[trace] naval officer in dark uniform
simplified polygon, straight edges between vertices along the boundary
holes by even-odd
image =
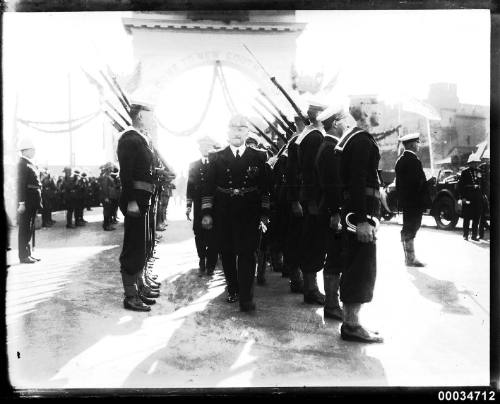
[[[412,133],[401,136],[399,140],[404,145],[404,152],[398,159],[395,166],[396,180],[396,189],[398,192],[398,207],[403,211],[403,224],[401,232],[401,239],[405,255],[405,262],[407,266],[420,267],[426,266],[415,257],[414,241],[416,234],[420,227],[424,210],[430,205],[430,199],[427,187],[426,177],[420,160],[417,155],[419,147],[419,133]]]
[[[377,171],[380,158],[379,148],[373,137],[366,131],[357,127],[357,123],[349,112],[344,109],[339,110],[337,124],[342,135],[336,147],[336,152],[341,153],[340,162],[340,177],[343,189],[343,198],[341,214],[341,219],[344,242],[342,247],[345,258],[343,265],[340,286],[340,299],[343,304],[343,322],[341,328],[341,337],[346,340],[373,343],[384,341],[377,333],[368,330],[360,324],[359,314],[362,304],[372,301],[376,277],[377,264],[376,259],[376,234],[380,211],[380,182]]]
[[[42,186],[40,179],[39,171],[33,160],[36,150],[31,138],[22,138],[18,148],[21,153],[21,157],[18,164],[18,206],[17,210],[18,216],[18,255],[21,263],[34,263],[40,260],[31,256],[32,250],[30,244],[35,233],[34,224],[37,210],[42,208],[41,190]]]
[[[463,239],[468,240],[471,222],[472,220],[472,240],[477,241],[479,240],[478,232],[479,230],[479,224],[482,212],[483,197],[481,187],[481,176],[480,172],[477,168],[480,162],[479,158],[473,154],[471,154],[468,159],[467,163],[468,167],[461,172],[458,187],[459,196],[462,200],[463,218]]]
[[[246,118],[241,115],[235,115],[230,119],[228,138],[229,146],[211,155],[206,186],[202,194],[202,227],[209,230],[213,225],[217,235],[228,292],[227,301],[231,303],[239,300],[240,310],[246,312],[254,311],[253,293],[256,264],[256,251],[259,244],[260,232],[267,228],[270,208],[266,162],[266,153],[244,145],[248,134],[248,126]]]
[[[155,303],[154,299],[159,294],[144,284],[143,271],[146,265],[147,256],[146,245],[148,212],[154,190],[153,153],[147,133],[154,128],[156,124],[151,106],[142,103],[132,104],[130,115],[134,126],[125,129],[118,142],[117,152],[120,169],[120,178],[122,186],[122,191],[119,201],[119,206],[124,218],[124,237],[122,251],[119,258],[125,295],[124,308],[137,311],[150,311],[149,305]]]
[[[209,163],[209,154],[216,142],[207,136],[198,139],[199,149],[202,157],[190,164],[186,192],[186,216],[189,221],[192,210],[193,212],[193,228],[197,252],[199,259],[199,275],[202,276],[203,274],[212,275],[214,272],[218,257],[218,250],[215,235],[213,229],[203,229],[201,224],[202,216],[201,208],[202,190],[206,185]]]

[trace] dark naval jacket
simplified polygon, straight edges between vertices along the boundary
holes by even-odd
[[[24,202],[26,210],[30,210],[42,208],[42,204],[41,191],[42,185],[40,180],[39,171],[36,165],[29,159],[25,157],[21,157],[18,164],[18,202]]]
[[[323,134],[318,128],[306,128],[307,134],[301,139],[301,134],[296,142],[297,144],[297,157],[299,176],[299,186],[300,184],[298,199],[300,201],[317,201],[318,197],[318,188],[315,164],[318,150],[323,141]]]
[[[344,203],[350,211],[356,214],[356,216],[361,218],[367,215],[378,215],[377,208],[379,208],[378,198],[373,198],[366,197],[375,192],[378,192],[380,184],[378,174],[378,167],[380,158],[380,154],[378,145],[374,138],[367,132],[358,128],[354,128],[347,136],[341,138],[335,149],[342,153],[340,164],[340,175],[344,192]],[[374,199],[378,199],[376,203],[372,203]]]
[[[239,159],[235,157],[229,145],[228,146],[222,150],[209,155],[210,163],[208,169],[206,183],[202,191],[202,214],[212,214],[213,210],[223,216],[236,215],[253,216],[257,215],[269,217],[270,205],[268,183],[269,185],[268,170],[266,166],[266,153],[253,148],[247,147]]]
[[[398,159],[395,166],[396,180],[396,189],[398,193],[398,204],[400,209],[413,208],[418,208],[425,209],[429,206],[430,198],[425,174],[421,162],[415,153],[406,149]]]
[[[339,171],[340,167],[340,154],[334,151],[339,139],[326,133],[323,143],[321,144],[316,157],[316,170],[317,182],[319,186],[319,209],[321,213],[330,215],[336,213],[340,213],[342,198],[342,190]]]
[[[201,221],[202,217],[201,206],[202,190],[206,185],[209,164],[208,157],[206,163],[203,162],[204,159],[199,159],[191,163],[189,167],[189,171],[186,192],[186,197],[187,207],[193,207],[193,231],[201,230]]]
[[[463,207],[464,211],[464,215],[470,216],[471,215],[478,215],[481,211],[483,194],[481,188],[481,178],[479,174],[480,172],[472,167],[468,167],[461,172],[458,187],[459,196],[465,200],[465,203]]]
[[[146,138],[133,128],[130,128],[123,133],[118,142],[117,152],[120,168],[120,179],[122,186],[122,191],[120,199],[122,205],[134,200],[140,205],[149,205],[154,188],[153,166],[154,160],[154,153]]]

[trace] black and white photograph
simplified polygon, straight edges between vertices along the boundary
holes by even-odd
[[[499,344],[490,334],[494,326],[490,265],[491,219],[490,165],[491,13],[489,9],[458,8],[422,9],[185,9],[101,11],[30,11],[6,2],[2,28],[3,145],[2,149],[6,268],[5,273],[6,375],[14,396],[29,397],[73,391],[120,395],[119,391],[202,394],[321,388],[324,392],[361,389],[436,388],[435,400],[456,401],[474,389],[480,401],[495,399],[499,376],[492,373],[491,351]]]

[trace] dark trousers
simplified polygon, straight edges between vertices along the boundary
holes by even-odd
[[[423,212],[421,208],[403,208],[403,224],[401,232],[401,241],[407,241],[415,238],[417,232],[421,226]]]
[[[321,216],[321,237],[325,240],[324,247],[324,253],[326,256],[324,267],[325,274],[336,275],[340,275],[342,271],[342,232],[336,232],[330,228],[330,215],[325,214]]]
[[[66,201],[66,206],[67,210],[66,215],[66,219],[67,225],[71,225],[72,224],[73,214],[75,218],[75,223],[78,219],[77,213],[75,207],[75,202],[73,201]]]
[[[288,205],[281,203],[276,203],[273,207],[271,214],[268,232],[267,231],[269,248],[272,253],[283,253],[285,249],[288,226],[289,216],[290,215]]]
[[[25,258],[31,256],[31,250],[30,243],[34,230],[34,219],[36,215],[36,209],[30,208],[26,208],[25,212],[21,214],[18,214],[18,254],[19,258]]]
[[[140,217],[132,217],[127,215],[126,212],[127,205],[119,206],[124,216],[124,235],[122,251],[119,258],[121,272],[124,272],[130,275],[137,275],[145,266],[147,257],[146,248],[147,224],[147,213],[148,207],[139,205],[141,214]]]
[[[117,213],[119,205],[119,200],[117,199],[110,199],[110,212],[111,220],[116,220],[117,216]]]
[[[45,226],[51,223],[52,221],[52,216],[51,218],[52,211],[51,207],[47,201],[43,201],[42,216],[42,226]]]
[[[211,270],[215,268],[217,262],[218,256],[218,251],[215,234],[213,230],[208,230],[200,229],[194,231],[195,237],[195,241],[198,257],[204,268]]]
[[[259,222],[258,212],[253,215],[249,211],[230,212],[221,210],[217,212],[214,226],[217,236],[217,241],[220,247],[221,256],[223,268],[229,293],[239,292],[239,299],[241,303],[247,303],[253,301],[253,292],[256,267],[256,251],[258,246],[259,234],[258,226]]]
[[[112,201],[107,202],[103,201],[102,203],[103,207],[103,227],[107,227],[107,226],[111,225],[113,213],[113,206],[111,202]]]
[[[75,221],[79,221],[83,220],[84,208],[85,206],[84,199],[79,198],[75,203]]]
[[[359,242],[356,234],[348,231],[345,219],[346,215],[353,210],[349,203],[343,209],[341,214],[342,230],[342,255],[343,269],[340,284],[340,299],[346,304],[365,303],[372,301],[377,269],[376,252],[376,242],[367,243]],[[380,210],[380,200],[366,196],[366,201],[367,211],[374,214],[378,217]]]
[[[311,213],[305,203],[303,206],[304,217],[303,222],[302,232],[300,240],[300,267],[303,273],[316,273],[322,270],[324,265],[325,253],[326,246],[325,242],[325,238],[321,231],[323,218],[318,214]]]
[[[301,237],[303,222],[303,217],[296,217],[290,212],[288,224],[288,228],[285,245],[284,252],[284,263],[285,267],[292,271],[300,268],[300,247]]]
[[[464,215],[463,222],[463,235],[464,237],[468,237],[470,229],[470,224],[472,220],[472,237],[475,237],[474,238],[478,236],[480,219],[482,217],[479,215]],[[484,236],[484,232],[483,230],[483,234]]]

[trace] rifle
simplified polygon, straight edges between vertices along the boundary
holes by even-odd
[[[118,132],[122,132],[124,129],[112,116],[109,112],[105,110],[104,112],[110,120],[112,125]]]
[[[105,102],[107,106],[108,106],[124,121],[127,126],[129,126],[132,124],[121,114],[120,113],[107,99]]]
[[[130,107],[128,107],[126,102],[122,98],[110,81],[108,77],[106,76],[102,70],[99,70],[99,72],[102,76],[109,87],[115,96],[117,97],[125,111],[126,111],[128,115],[130,112]]]
[[[287,141],[286,137],[282,135],[276,127],[267,119],[266,118],[257,108],[253,107],[252,107],[263,119],[269,126],[277,135],[282,141],[286,143]]]
[[[270,108],[265,105],[260,99],[256,98],[256,100],[265,110],[271,114],[280,127],[284,129],[285,132],[288,136],[289,137],[293,136],[293,133],[291,129],[278,117],[270,110]]]
[[[259,128],[253,122],[249,121],[252,126],[257,130],[257,134],[264,138],[273,148],[273,149],[277,151],[279,150],[278,148],[270,138]]]
[[[113,82],[119,91],[123,99],[127,105],[130,111],[131,105],[125,94],[121,88],[121,87],[117,81],[116,78],[116,76],[112,71],[108,64],[106,64],[107,71],[109,76],[112,78]]]
[[[291,105],[299,117],[304,123],[306,126],[310,124],[309,118],[304,117],[299,107],[295,103],[290,96],[277,81],[275,77],[271,77],[269,74],[255,56],[244,43],[243,45],[260,67],[269,78],[271,81],[285,97]]]
[[[258,91],[269,103],[279,114],[284,122],[286,123],[292,132],[296,132],[296,128],[295,123],[290,122],[287,118],[285,114],[276,106],[272,100],[263,90],[259,88]]]

